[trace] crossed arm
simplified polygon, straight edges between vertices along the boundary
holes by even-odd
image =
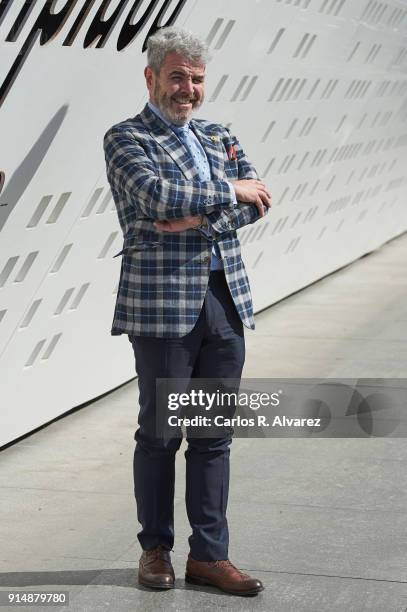
[[[135,137],[131,130],[123,128],[113,128],[105,134],[104,145],[108,179],[114,196],[116,194],[126,209],[126,214],[133,209],[137,217],[147,217],[156,221],[156,229],[160,231],[181,231],[195,227],[202,219],[203,214],[207,217],[214,232],[230,231],[248,223],[252,223],[263,215],[265,210],[271,206],[271,199],[263,183],[258,180],[254,169],[247,160],[239,145],[236,149],[239,179],[233,182],[237,200],[236,206],[228,181],[224,180],[198,181],[160,178],[152,161],[144,150],[142,140]]]
[[[271,206],[271,196],[267,190],[266,186],[261,181],[254,179],[243,179],[235,181],[231,181],[233,185],[238,203],[233,209],[224,209],[220,211],[215,211],[206,215],[193,216],[189,216],[179,219],[168,221],[155,221],[154,225],[158,231],[173,232],[177,232],[184,231],[188,229],[199,229],[206,218],[213,233],[222,233],[226,231],[232,231],[258,220],[266,214]]]
[[[236,195],[237,205],[232,208],[224,208],[210,212],[205,215],[189,216],[172,221],[157,221],[154,225],[158,231],[177,232],[199,227],[206,218],[214,235],[228,231],[232,231],[249,224],[253,223],[263,217],[271,206],[271,196],[265,184],[259,180],[256,170],[248,160],[239,143],[235,137],[231,137],[236,154],[236,159],[238,171],[238,180],[231,180]]]

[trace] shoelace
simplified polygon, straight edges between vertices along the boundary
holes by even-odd
[[[169,556],[164,553],[168,553],[171,552],[166,549],[159,547],[158,548],[151,550],[145,551],[146,553],[146,562],[149,563],[158,559],[162,561],[170,564],[171,562]]]
[[[226,560],[218,560],[211,563],[212,567],[230,567],[234,569],[240,576],[242,578],[248,578],[249,576],[237,568],[228,559]]]
[[[217,560],[211,563],[211,565],[220,567],[225,566],[225,567],[230,566],[235,569],[237,569],[230,561],[230,560],[226,559],[228,560]]]

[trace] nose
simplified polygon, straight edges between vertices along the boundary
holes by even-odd
[[[190,78],[183,80],[183,90],[191,96],[192,96],[194,92],[194,88],[193,83],[191,78]]]

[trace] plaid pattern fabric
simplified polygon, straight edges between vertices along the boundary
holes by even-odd
[[[209,277],[212,239],[199,230],[188,230],[177,233],[164,233],[155,231],[153,220],[175,219],[190,215],[206,214],[210,220],[223,258],[226,279],[237,310],[244,324],[253,330],[254,326],[251,295],[248,280],[242,260],[236,229],[259,219],[257,208],[250,204],[234,204],[227,180],[242,178],[257,178],[256,172],[247,159],[237,140],[224,127],[201,120],[191,120],[191,126],[206,151],[211,168],[212,181],[201,181],[189,152],[172,130],[163,123],[146,105],[141,114],[115,125],[105,134],[104,143],[107,173],[124,237],[123,250],[115,256],[122,255],[121,271],[111,335],[127,334],[156,337],[182,337],[192,329],[199,315],[204,299]],[[229,160],[228,152],[233,144],[237,158]]]

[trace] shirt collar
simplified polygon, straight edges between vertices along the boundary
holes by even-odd
[[[175,125],[170,122],[166,119],[158,108],[150,101],[148,101],[147,104],[151,111],[157,116],[169,127],[174,131],[176,132],[182,130],[182,131],[186,131],[189,129],[190,125],[189,123],[184,124],[186,125],[181,126]]]

